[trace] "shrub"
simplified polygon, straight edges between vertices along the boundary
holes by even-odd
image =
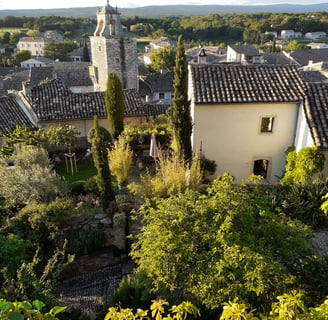
[[[113,295],[112,302],[113,305],[120,305],[125,308],[131,308],[135,311],[139,308],[148,308],[151,302],[154,297],[151,293],[152,285],[151,280],[143,273],[137,273],[137,274],[130,276],[125,277],[120,283],[118,287],[115,291]]]
[[[7,268],[9,277],[11,277],[15,274],[17,269],[26,258],[26,250],[33,245],[27,241],[20,239],[14,234],[9,234],[8,236],[4,236],[0,235],[0,270]]]
[[[141,184],[132,183],[128,187],[133,193],[140,196],[144,199],[166,198],[173,194],[182,193],[187,189],[198,190],[201,184],[202,176],[199,161],[197,155],[193,157],[191,168],[187,165],[175,155],[171,157],[165,157],[163,154],[159,153],[159,159],[157,163],[156,172],[155,176],[151,176],[149,172],[141,176]]]
[[[314,227],[317,227],[323,222],[325,215],[324,211],[321,209],[322,201],[323,196],[328,192],[328,180],[316,180],[303,185],[294,184],[286,188],[284,193],[282,207],[283,205],[283,210],[291,216],[300,220],[305,223]]]
[[[114,227],[125,228],[126,224],[126,217],[125,213],[115,213],[113,219],[113,223]]]
[[[116,178],[117,182],[120,184],[128,182],[129,178],[132,161],[133,153],[129,146],[121,134],[118,139],[114,144],[112,149],[108,152],[109,160],[109,166],[111,171]]]
[[[79,229],[73,231],[69,238],[69,249],[68,247],[69,252],[79,255],[95,254],[97,252],[101,249],[104,243],[105,239],[105,234],[101,230],[95,229],[90,226],[84,226]]]

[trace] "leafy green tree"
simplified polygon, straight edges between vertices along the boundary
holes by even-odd
[[[101,139],[98,121],[97,117],[95,115],[94,120],[92,142],[91,150],[93,157],[93,159],[97,172],[96,180],[101,197],[101,202],[104,210],[106,211],[109,209],[110,205],[115,199],[111,178],[111,174],[108,161],[108,151]]]
[[[20,65],[20,63],[31,58],[31,53],[29,51],[25,50],[20,50],[16,52],[15,52],[13,56],[14,58],[14,64],[16,65]]]
[[[40,37],[40,32],[37,30],[33,30],[31,29],[26,32],[26,36],[31,37]]]
[[[47,203],[52,201],[58,196],[65,194],[65,184],[57,174],[53,171],[49,160],[47,151],[39,147],[33,146],[16,147],[16,154],[12,156],[14,162],[14,166],[10,168],[7,162],[3,161],[0,165],[0,193],[5,199],[8,204],[15,206],[24,206],[34,201],[38,203]]]
[[[156,50],[152,50],[150,54],[150,58],[151,62],[149,65],[150,68],[157,72],[161,72],[164,68],[168,71],[173,71],[174,66],[175,62],[175,49],[172,47],[165,47],[167,48],[163,48]]]
[[[214,181],[212,186],[204,194],[188,191],[183,194],[175,194],[167,199],[158,199],[155,206],[147,202],[138,212],[142,218],[143,226],[133,245],[131,255],[138,265],[137,271],[144,272],[151,278],[156,289],[164,287],[172,291],[175,297],[193,299],[211,309],[226,301],[232,300],[238,297],[242,303],[246,303],[255,307],[264,308],[280,294],[300,285],[297,277],[298,271],[294,269],[312,254],[307,240],[311,230],[300,223],[287,217],[283,213],[277,214],[272,211],[272,201],[257,183],[252,189],[245,185],[235,185],[232,177],[226,174]]]
[[[80,134],[76,127],[69,125],[58,125],[60,126],[50,127],[48,131],[46,132],[47,140],[50,144],[58,146],[64,146],[64,147],[69,149],[69,152],[71,152],[71,149],[77,146],[78,135]]]
[[[5,156],[9,156],[13,154],[16,144],[21,144],[26,146],[29,145],[34,145],[41,146],[45,143],[47,139],[46,134],[43,129],[31,130],[24,125],[22,126],[16,126],[15,130],[11,132],[9,131],[2,136],[6,137],[5,142],[1,147],[0,153]]]
[[[302,149],[298,152],[295,151],[295,149],[291,150],[287,153],[285,174],[284,175],[280,182],[283,185],[301,184],[302,185],[309,183],[314,180],[314,176],[322,171],[324,167],[325,158],[322,152],[315,147],[307,147]]]
[[[303,44],[301,44],[296,40],[293,40],[289,41],[287,45],[282,49],[286,51],[291,51],[296,50],[305,49],[307,46]]]
[[[105,93],[105,102],[108,120],[109,120],[111,131],[115,138],[118,137],[124,128],[124,102],[122,85],[120,80],[115,72],[108,73],[107,87]]]
[[[171,118],[171,123],[173,131],[173,145],[179,157],[185,161],[190,162],[192,158],[192,148],[191,144],[192,124],[190,109],[190,102],[188,99],[188,78],[187,63],[185,53],[184,45],[181,35],[178,40],[174,72],[175,72],[174,79],[174,94]]]

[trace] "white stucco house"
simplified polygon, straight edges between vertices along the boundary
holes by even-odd
[[[301,32],[296,32],[293,30],[282,30],[281,33],[281,38],[284,39],[292,39],[301,38],[303,36]]]
[[[40,67],[44,67],[54,62],[54,60],[49,59],[45,57],[40,56],[38,57],[33,57],[29,59],[22,62],[21,63],[21,67],[23,68]]]
[[[306,33],[305,33],[304,37],[308,39],[315,40],[322,39],[326,38],[327,35],[326,32],[308,32]]]
[[[297,128],[295,136],[295,142],[294,144],[297,152],[305,147],[312,146],[316,146],[324,153],[326,160],[324,174],[328,177],[328,83],[309,83],[308,96],[304,104],[304,107],[300,109],[297,122]]]
[[[295,66],[249,65],[189,65],[189,97],[191,101],[191,113],[194,125],[193,129],[192,142],[194,151],[199,150],[208,158],[217,162],[217,175],[227,172],[235,177],[236,183],[245,180],[252,174],[262,175],[268,183],[276,183],[282,175],[285,165],[285,152],[288,147],[295,145],[295,137],[297,132],[301,140],[301,129],[297,121],[306,100],[306,86]],[[308,144],[312,141],[308,141],[304,145]]]
[[[244,65],[247,64],[259,64],[264,63],[263,55],[253,46],[251,45],[228,45],[227,50],[227,61],[230,62],[239,63]]]

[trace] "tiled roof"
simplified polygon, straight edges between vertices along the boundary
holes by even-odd
[[[173,105],[170,104],[156,103],[146,103],[145,105],[145,109],[148,117],[149,116],[155,117],[159,115],[167,115],[168,113],[169,108]]]
[[[291,63],[290,59],[286,57],[283,53],[279,52],[275,52],[277,53],[263,53],[263,57],[266,62],[267,63],[273,65],[287,65],[291,64]]]
[[[15,90],[19,91],[22,90],[22,82],[27,81],[29,77],[29,69],[19,68],[19,70],[17,73],[16,71],[10,74],[7,74],[3,80],[3,88],[0,88],[0,94],[7,94],[8,89],[9,90]]]
[[[41,37],[24,37],[20,39],[19,38],[19,42],[45,42],[45,39]]]
[[[297,102],[304,99],[304,93],[306,89],[305,84],[302,79],[295,66],[280,66],[258,65],[191,65],[192,84],[195,103],[200,104],[239,103],[266,103],[289,102]]]
[[[67,62],[54,62],[54,71],[53,78],[57,78],[62,80],[67,86],[93,86],[89,73],[89,69],[90,63],[88,62],[81,62],[77,63]]]
[[[31,105],[37,116],[40,121],[58,121],[73,120],[92,119],[96,114],[99,118],[106,117],[106,111],[104,97],[104,92],[78,93],[72,93],[61,80],[52,80],[46,83],[36,86],[32,88],[29,98]],[[144,107],[140,99],[135,91],[131,89],[123,90],[125,106],[125,116],[138,116],[145,115]]]
[[[49,66],[45,67],[34,67],[30,68],[29,79],[29,85],[32,86],[38,85],[42,81],[49,79],[49,80],[53,78],[53,66]]]
[[[311,49],[310,48],[306,49],[302,49],[284,53],[289,56],[301,66],[305,66],[309,64],[309,61],[312,61],[314,63],[325,61],[328,61],[328,48],[315,49]]]
[[[173,86],[174,72],[168,72],[164,73],[155,73],[148,75],[142,79],[151,89],[152,92],[168,92],[172,91],[173,93],[174,89]]]
[[[41,62],[47,64],[54,62],[54,60],[41,56],[37,56],[39,57],[33,57],[24,61],[23,62],[25,63],[31,61],[36,61]]]
[[[125,89],[124,91],[123,89],[125,108],[125,116],[147,116],[143,103],[140,97],[140,96],[135,89]]]
[[[240,53],[240,54],[244,54],[248,56],[256,56],[260,55],[259,52],[254,46],[250,45],[229,45],[234,51]]]
[[[307,102],[305,105],[305,112],[307,120],[311,133],[313,139],[316,146],[320,148],[328,149],[328,84],[322,83],[309,83],[309,97]]]
[[[17,127],[15,126],[20,126],[24,125],[29,128],[36,128],[29,119],[18,103],[13,95],[8,95],[0,97],[0,134],[8,131],[12,131]]]
[[[328,78],[323,74],[319,71],[314,70],[312,71],[300,71],[300,73],[305,81],[310,82],[328,82]]]

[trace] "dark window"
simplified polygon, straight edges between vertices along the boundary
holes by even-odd
[[[273,130],[274,117],[263,117],[261,120],[261,132],[272,132]]]
[[[159,99],[164,99],[165,95],[164,93],[159,93]]]
[[[267,174],[268,170],[269,161],[264,159],[262,159],[254,161],[254,166],[253,171],[254,175],[259,175],[263,177],[263,178],[267,178]]]

